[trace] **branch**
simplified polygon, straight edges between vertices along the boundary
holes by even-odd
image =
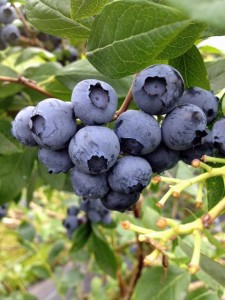
[[[132,84],[131,86],[126,97],[119,110],[115,113],[114,120],[116,120],[121,114],[127,110],[132,100]]]
[[[136,241],[138,249],[137,250],[137,261],[138,259],[137,266],[136,266],[132,277],[127,288],[126,294],[124,298],[124,300],[130,300],[134,291],[135,285],[136,287],[137,282],[141,275],[144,264],[143,259],[144,258],[143,251],[143,246],[141,242],[140,242],[137,233],[136,235]],[[143,200],[143,198],[140,198],[133,210],[133,213],[136,219],[141,218],[141,208]]]
[[[21,21],[23,24],[23,26],[28,36],[32,36],[32,37],[34,36],[34,32],[31,27],[29,23],[24,16],[20,9],[20,7],[19,9],[16,5],[12,4],[12,5],[14,8],[16,12],[18,17]]]
[[[37,85],[38,84],[34,81],[29,79],[22,76],[18,76],[18,78],[9,77],[5,76],[0,76],[0,81],[3,81],[4,83],[5,84],[14,83],[23,85],[40,93],[43,94],[48,97],[53,97],[53,95],[44,89]]]

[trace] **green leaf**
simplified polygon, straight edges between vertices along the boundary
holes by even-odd
[[[93,1],[87,0],[71,0],[71,15],[74,21],[75,20],[79,20],[93,16],[99,13],[104,6],[109,0],[91,0]]]
[[[223,254],[225,254],[225,249],[223,244],[221,244],[221,242],[217,239],[205,228],[202,231],[203,233],[207,238],[210,243],[216,247],[216,252],[218,256],[219,254],[219,256]]]
[[[180,10],[188,16],[193,19],[208,24],[222,28],[225,28],[224,14],[224,10],[225,4],[223,0],[212,0],[214,1],[208,0],[201,0],[197,1],[193,0],[168,0],[168,3],[172,5],[176,8]]]
[[[200,87],[207,90],[210,90],[210,86],[206,69],[203,59],[199,51],[196,46],[192,46],[186,53],[179,57],[169,60],[169,64],[173,66],[175,68],[180,72],[184,79],[186,89],[187,88],[193,87],[195,86]]]
[[[37,82],[45,81],[46,80],[50,81],[50,77],[55,75],[62,67],[59,63],[51,62],[46,62],[46,63],[40,66],[36,67],[31,67],[27,69],[26,70],[23,75],[28,78],[36,81]]]
[[[221,285],[224,287],[225,287],[225,266],[213,260],[207,256],[205,254],[201,253],[200,262],[200,268],[209,275]],[[192,256],[193,250],[188,244],[181,240],[180,239],[179,243],[182,250],[191,258]]]
[[[47,259],[48,263],[52,264],[54,261],[63,250],[64,250],[65,244],[64,240],[59,240],[55,242],[55,243],[50,250],[48,254],[48,258]]]
[[[85,60],[80,60],[65,67],[59,70],[55,78],[63,84],[72,91],[76,84],[81,81],[87,79],[96,79],[104,81],[111,85],[116,91],[118,96],[118,98],[125,98],[126,95],[132,83],[132,76],[131,76],[124,78],[115,80],[105,76],[98,72],[88,61],[89,60],[83,59]]]
[[[32,270],[31,270],[33,275],[39,279],[45,279],[49,277],[49,273],[47,269],[42,265],[34,265],[32,266]]]
[[[35,229],[33,225],[32,224],[25,221],[21,223],[18,229],[18,234],[20,239],[30,241],[28,242],[32,242],[35,236]]]
[[[184,299],[184,296],[189,284],[190,280],[188,272],[173,266],[170,266],[166,275],[165,279],[163,279],[164,273],[164,269],[161,267],[148,268],[144,269],[142,274],[138,282],[133,295],[132,300],[150,300],[148,299],[155,300],[160,300],[164,299],[169,300],[180,299]]]
[[[207,62],[205,63],[211,86],[211,87],[215,94],[216,94],[222,90],[225,86],[224,84],[225,80],[225,59],[214,60],[216,61]]]
[[[91,231],[91,227],[89,223],[88,223],[80,225],[78,228],[77,228],[72,236],[72,240],[73,242],[71,250],[71,252],[75,252],[79,250],[84,247],[84,246],[87,242],[90,236],[92,229]]]
[[[204,282],[205,286],[211,289],[212,290],[217,292],[222,288],[221,285],[219,285],[217,281],[215,281],[212,277],[202,270],[200,270],[196,273],[196,277],[201,281]]]
[[[41,31],[46,32],[53,35],[62,37],[67,38],[73,40],[78,40],[83,39],[88,37],[90,29],[77,21],[72,20],[70,14],[70,0],[63,0],[65,1],[57,0],[54,1],[50,0],[30,0],[26,2],[26,15],[32,25],[37,28]]]
[[[0,155],[9,155],[17,153],[21,153],[23,152],[21,146],[13,137],[10,132],[11,128],[11,123],[9,119],[1,119],[0,122],[0,142],[1,140],[0,147]]]
[[[143,0],[118,0],[106,5],[100,14],[96,18],[91,31],[88,46],[87,58],[100,72],[106,75],[117,78],[123,77],[137,72],[154,63],[156,59],[159,55],[189,23],[182,14],[171,8]]]
[[[158,57],[158,59],[169,59],[177,57],[182,55],[183,54],[193,46],[194,42],[198,39],[205,28],[205,24],[199,23],[192,23],[179,33],[175,38],[162,52]]]
[[[93,250],[95,257],[96,262],[103,271],[107,274],[115,278],[116,276],[117,266],[117,262],[115,254],[104,237],[97,228],[96,226],[93,226],[92,239],[93,246]]]
[[[33,295],[29,294],[26,294],[21,297],[23,297],[22,300],[38,300],[38,298]]]
[[[194,291],[187,295],[188,296],[184,299],[187,300],[219,300],[217,293],[215,291],[209,290],[205,288],[198,288],[198,289]]]
[[[25,149],[23,153],[19,154],[5,155],[0,155],[0,179],[1,183],[0,190],[0,204],[11,200],[16,197],[27,184],[29,180],[29,177],[32,171],[34,160],[36,159],[37,155],[36,149]]]
[[[224,36],[225,34],[225,28],[220,28],[210,25],[209,25],[203,33],[202,32],[201,39],[205,39],[212,36]]]
[[[33,59],[35,59],[35,57],[40,57],[44,59],[45,61],[54,60],[55,60],[55,55],[50,52],[44,49],[43,49],[36,47],[28,47],[30,48],[23,49],[19,56],[17,58],[15,62],[15,65],[23,64],[23,63]]]
[[[216,176],[218,177],[213,177],[206,180],[207,195],[208,203],[208,210],[209,210],[215,206],[224,196],[225,194],[225,190],[223,178],[220,176]]]

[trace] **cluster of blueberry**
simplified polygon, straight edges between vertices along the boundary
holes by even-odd
[[[219,150],[221,154],[225,156],[225,117],[214,123],[212,132],[207,127],[216,117],[218,110],[218,99],[210,92],[197,87],[184,91],[183,79],[179,72],[170,66],[162,64],[147,67],[135,77],[132,88],[133,99],[141,110],[128,110],[120,114],[116,120],[113,129],[104,126],[113,121],[116,112],[118,101],[116,92],[110,85],[102,81],[91,79],[81,81],[74,88],[70,102],[66,102],[52,98],[46,99],[38,103],[35,107],[29,106],[19,112],[12,123],[12,135],[26,146],[39,146],[38,158],[48,169],[50,173],[66,172],[71,169],[71,183],[75,194],[85,199],[101,199],[102,203],[107,209],[121,211],[132,209],[138,200],[141,192],[150,183],[152,172],[160,173],[175,166],[181,158],[188,163],[195,158],[199,158],[204,154],[212,155],[215,147]],[[83,123],[77,126],[76,118]]]
[[[111,223],[111,215],[110,211],[103,206],[100,199],[95,199],[94,201],[90,200],[83,201],[80,206],[81,207],[76,206],[72,206],[67,209],[67,216],[65,220],[63,222],[63,226],[66,228],[68,237],[71,237],[75,230],[82,224],[86,223],[86,222],[107,224],[105,225],[107,225]],[[83,211],[83,213],[79,213]]]
[[[58,37],[47,34],[42,32],[38,32],[40,33],[37,33],[37,38],[42,44],[45,49],[52,52],[56,57],[57,61],[63,65],[73,62],[77,60],[79,55],[78,51],[75,47],[71,45],[66,43],[65,41]]]
[[[0,220],[6,216],[7,214],[7,204],[4,204],[0,206]]]
[[[0,50],[4,50],[7,46],[8,44],[12,45],[16,44],[20,36],[20,32],[16,25],[12,23],[17,19],[17,15],[15,10],[13,6],[7,1],[9,0],[0,0]]]

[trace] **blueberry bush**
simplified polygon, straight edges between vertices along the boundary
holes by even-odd
[[[202,46],[201,42],[211,37],[225,36],[225,24],[224,17],[225,1],[149,0],[41,0],[14,1],[0,0],[0,212],[1,226],[10,221],[6,214],[13,215],[10,207],[25,202],[28,210],[41,211],[36,220],[45,222],[47,217],[42,219],[40,199],[47,197],[50,203],[60,199],[59,212],[45,211],[55,220],[51,229],[51,234],[44,233],[44,242],[50,244],[43,255],[43,238],[35,227],[33,218],[24,217],[15,224],[15,232],[20,242],[20,247],[30,251],[39,257],[40,262],[31,264],[29,271],[33,279],[50,278],[55,282],[57,291],[63,299],[120,299],[124,300],[173,299],[225,300],[225,294],[225,121],[225,50],[210,46]],[[19,276],[12,272],[10,282],[8,276],[1,275],[0,294],[10,300],[13,290],[19,291],[13,299],[36,299],[27,288],[28,281],[22,284]],[[65,276],[56,269],[61,264],[66,264],[65,255],[74,263],[73,276]],[[0,254],[0,269],[5,269],[4,256]],[[74,298],[68,298],[68,291],[72,289]]]

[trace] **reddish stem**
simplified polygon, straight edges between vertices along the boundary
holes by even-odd
[[[120,115],[128,109],[130,104],[132,100],[132,86],[131,86],[126,97],[123,102],[119,110],[115,113],[114,120],[116,120],[119,116]]]
[[[21,84],[38,92],[45,95],[46,96],[51,98],[53,95],[44,89],[37,85],[38,84],[34,81],[29,79],[22,76],[20,76],[17,78],[10,77],[4,76],[0,76],[0,81],[2,81],[6,84],[11,83]]]

